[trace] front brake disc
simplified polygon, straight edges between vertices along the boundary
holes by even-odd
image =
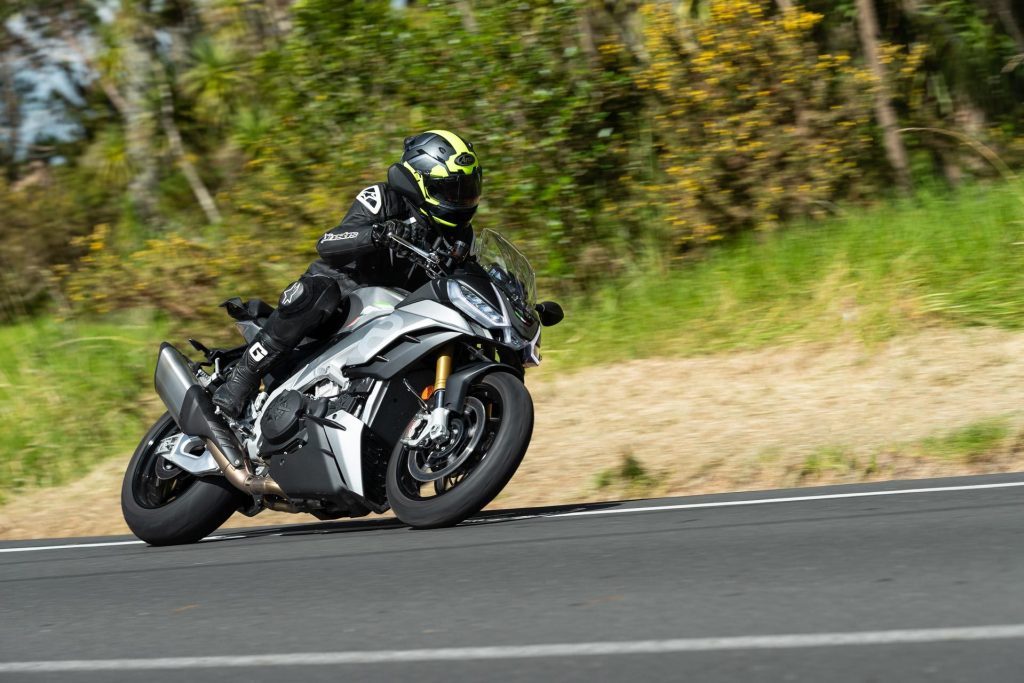
[[[408,462],[409,472],[415,480],[426,483],[438,480],[452,473],[462,466],[478,447],[484,433],[487,419],[486,410],[483,403],[475,397],[467,397],[462,420],[462,428],[457,428],[460,434],[453,434],[452,440],[443,447],[435,451],[423,454],[416,452],[411,453]]]

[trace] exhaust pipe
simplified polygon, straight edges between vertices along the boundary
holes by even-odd
[[[287,496],[278,484],[270,477],[255,477],[248,458],[239,445],[233,433],[217,413],[208,393],[199,383],[191,369],[185,356],[173,346],[164,342],[160,348],[154,380],[156,390],[172,417],[184,433],[203,438],[212,456],[229,482],[241,491],[253,495],[273,495],[287,500]]]
[[[225,454],[214,440],[207,438],[206,443],[211,455],[220,467],[228,481],[237,488],[252,495],[273,495],[287,500],[287,496],[278,484],[269,476],[257,478],[250,470],[248,466],[248,459],[243,458],[243,467],[239,468],[233,465]],[[297,508],[289,506],[287,510],[281,511],[298,512]]]
[[[181,413],[185,400],[186,395],[193,386],[200,385],[189,365],[186,357],[171,344],[165,342],[161,344],[154,376],[154,382],[157,393],[178,425],[181,426]]]

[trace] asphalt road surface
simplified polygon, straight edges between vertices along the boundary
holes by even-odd
[[[124,537],[0,544],[0,680],[37,681],[362,681],[677,681],[1024,681],[1024,474],[625,502],[488,513],[452,529],[416,532],[388,520],[299,525],[228,533],[189,547],[150,548]]]

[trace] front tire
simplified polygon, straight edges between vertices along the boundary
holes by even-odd
[[[235,510],[247,503],[247,497],[232,486],[222,477],[197,478],[184,472],[173,474],[174,469],[154,452],[161,441],[181,432],[170,415],[166,412],[143,438],[128,465],[122,485],[121,501],[124,518],[131,531],[140,539],[155,546],[193,543],[207,536],[228,520]],[[164,472],[157,474],[158,468],[164,468]]]
[[[410,472],[410,457],[414,456],[400,441],[396,446],[389,461],[386,484],[388,502],[399,520],[417,529],[435,528],[455,525],[481,510],[497,496],[515,473],[529,445],[532,434],[534,416],[532,400],[521,380],[508,372],[494,372],[485,376],[470,388],[468,401],[475,400],[486,407],[486,414],[493,422],[496,411],[499,416],[498,423],[478,447],[479,453],[475,453],[460,470],[443,479],[443,483],[423,484],[415,479]],[[434,489],[437,495],[423,496],[420,492],[421,487]]]

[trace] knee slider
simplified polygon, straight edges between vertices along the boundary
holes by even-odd
[[[276,314],[268,322],[265,329],[274,337],[292,346],[296,344],[305,336],[316,336],[317,331],[335,312],[340,302],[340,293],[336,284],[331,278],[320,276],[304,276],[288,287],[281,296]]]
[[[279,312],[284,317],[295,317],[316,310],[320,310],[328,306],[336,307],[339,301],[339,294],[337,285],[330,278],[322,276],[304,276],[297,281],[288,286],[282,294],[279,301]]]

